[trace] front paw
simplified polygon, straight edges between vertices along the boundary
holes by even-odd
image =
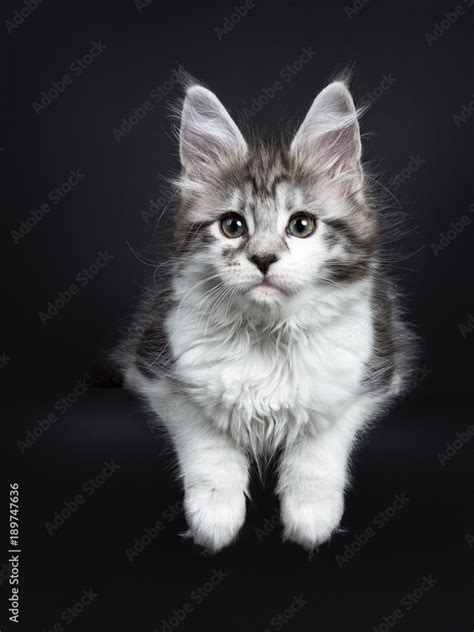
[[[288,494],[283,495],[281,502],[281,516],[284,527],[283,540],[290,540],[302,546],[309,551],[328,540],[337,528],[342,518],[344,507],[344,494],[339,492],[317,500],[307,499],[297,495],[293,496]]]
[[[213,487],[209,485],[199,485],[186,490],[185,495],[184,507],[189,529],[189,535],[193,538],[195,543],[202,546],[211,552],[215,553],[227,546],[235,539],[245,520],[246,506],[246,498],[243,489]]]

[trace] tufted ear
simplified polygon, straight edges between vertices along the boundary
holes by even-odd
[[[223,162],[245,156],[247,149],[247,144],[237,126],[217,97],[210,91],[200,85],[194,85],[187,90],[181,114],[180,141],[180,155],[185,177],[196,181],[208,181],[212,179],[218,168]]]
[[[362,170],[360,162],[361,154],[361,145],[357,111],[350,93],[346,86],[343,82],[338,81],[330,84],[318,94],[292,142],[291,151],[302,164],[319,174],[324,174],[332,180],[337,181],[342,181],[353,191],[359,189],[362,183]]]

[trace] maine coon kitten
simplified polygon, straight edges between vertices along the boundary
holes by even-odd
[[[215,552],[233,541],[245,519],[250,460],[276,456],[278,464],[278,488],[285,537],[311,550],[329,538],[342,520],[349,459],[357,434],[401,392],[406,379],[411,339],[396,307],[394,291],[382,274],[378,246],[378,217],[368,192],[361,163],[361,144],[356,109],[344,80],[329,84],[316,98],[297,133],[288,144],[246,140],[217,97],[201,85],[188,86],[182,108],[179,140],[182,175],[177,183],[180,201],[175,213],[175,255],[169,289],[150,288],[119,355],[127,385],[142,395],[167,429],[175,449],[184,488],[185,513],[194,541]]]

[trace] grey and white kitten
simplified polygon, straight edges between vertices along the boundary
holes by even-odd
[[[233,542],[244,522],[251,461],[274,457],[278,464],[278,486],[284,537],[312,550],[330,537],[341,521],[351,448],[364,427],[401,393],[406,382],[412,338],[397,308],[395,293],[382,273],[378,243],[378,214],[371,199],[361,163],[361,143],[356,109],[344,80],[329,84],[317,97],[291,142],[268,143],[246,139],[214,93],[199,85],[188,86],[182,108],[179,134],[182,175],[177,183],[180,201],[175,212],[175,245],[170,286],[162,290],[150,288],[119,354],[127,385],[143,396],[168,432],[174,446],[184,487],[185,511],[193,541],[214,552]]]

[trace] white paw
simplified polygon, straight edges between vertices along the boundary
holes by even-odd
[[[281,506],[281,516],[284,527],[283,539],[293,541],[310,551],[330,538],[340,523],[344,508],[344,498],[341,492],[322,499],[312,500],[286,494],[282,495]]]
[[[189,527],[189,535],[193,538],[195,543],[214,553],[227,546],[235,539],[245,520],[246,506],[246,498],[242,488],[230,487],[221,488],[207,484],[191,487],[186,490],[184,504],[186,517]]]

